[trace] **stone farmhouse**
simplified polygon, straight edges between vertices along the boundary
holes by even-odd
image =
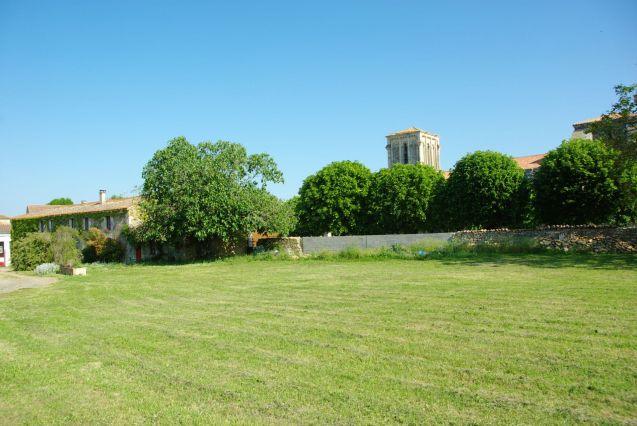
[[[56,227],[62,225],[85,231],[92,227],[100,228],[108,238],[116,239],[122,243],[125,249],[125,261],[141,261],[144,257],[147,248],[131,245],[121,233],[125,226],[133,227],[139,223],[137,208],[140,197],[132,197],[117,199],[107,199],[105,190],[99,190],[99,201],[68,205],[27,205],[26,213],[12,218],[12,231],[15,240],[29,232],[37,232],[54,231]]]

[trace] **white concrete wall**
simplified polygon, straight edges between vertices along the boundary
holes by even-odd
[[[5,266],[10,266],[11,261],[10,250],[10,246],[11,238],[9,234],[0,234],[0,242],[4,242],[4,260]]]

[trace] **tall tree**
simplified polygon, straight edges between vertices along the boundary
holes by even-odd
[[[618,167],[619,153],[599,141],[577,139],[563,142],[557,149],[548,152],[534,178],[536,212],[541,223],[549,224],[571,224],[606,223],[619,220],[625,221],[618,216],[631,215],[634,207],[623,204],[627,201],[621,194],[622,181],[625,177],[624,171]],[[634,170],[632,175],[633,189],[636,183]]]
[[[66,197],[59,197],[61,198],[56,198],[47,203],[49,205],[71,205],[74,203],[73,202],[70,198]]]
[[[296,206],[299,220],[298,231],[304,235],[319,235],[329,232],[335,235],[349,235],[358,233],[364,230],[365,215],[363,209],[372,175],[369,169],[360,163],[349,161],[343,161],[332,163],[305,179],[299,192],[299,198]]]
[[[444,182],[442,174],[431,167],[418,164],[414,165],[395,164],[389,168],[382,169],[373,175],[367,201],[367,208],[369,228],[368,233],[412,233],[423,232],[427,229],[431,200],[435,193]]]
[[[259,213],[260,205],[267,205],[270,210],[274,204],[266,188],[268,182],[283,182],[283,178],[273,159],[267,154],[248,155],[244,147],[238,144],[224,141],[213,143],[204,141],[195,147],[181,136],[170,141],[167,147],[157,151],[144,168],[141,206],[143,222],[136,232],[137,239],[159,242],[177,242],[189,239],[200,241],[218,237],[226,242],[236,234],[254,230],[258,227],[273,228],[264,222],[269,216]]]
[[[460,159],[452,170],[444,191],[446,211],[444,213],[447,223],[443,228],[449,229],[492,228],[518,226],[522,225],[524,210],[527,204],[526,199],[528,195],[526,189],[524,172],[512,158],[501,153],[489,151],[477,151]]]
[[[595,139],[599,139],[610,147],[619,151],[624,158],[623,160],[637,161],[637,83],[629,86],[621,85],[615,86],[615,92],[618,97],[617,101],[606,114],[602,115],[600,120],[592,124],[590,130]]]

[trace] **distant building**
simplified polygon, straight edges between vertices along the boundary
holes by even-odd
[[[438,135],[430,133],[418,128],[412,127],[386,136],[387,142],[386,146],[388,163],[388,167],[394,164],[418,164],[429,165],[440,171],[440,140]]]
[[[592,124],[601,121],[602,116],[597,117],[593,118],[574,123],[573,125],[573,131],[570,139],[583,139],[590,140],[595,139],[597,135],[593,134],[590,130]],[[628,122],[628,127],[629,133],[637,132],[637,114],[633,114]],[[609,115],[612,119],[622,117],[619,115]]]
[[[10,218],[6,216],[0,215],[0,267],[10,266],[11,260],[10,250],[11,236],[11,229]]]
[[[538,154],[536,155],[525,156],[519,157],[513,157],[513,159],[524,171],[526,176],[532,176],[535,172],[540,166],[542,161],[547,154]]]
[[[106,190],[100,190],[99,201],[87,202],[70,205],[28,205],[26,214],[13,217],[12,222],[28,221],[32,230],[37,232],[54,231],[57,226],[66,226],[85,231],[93,227],[101,229],[107,237],[118,240],[125,246],[125,261],[142,260],[142,247],[131,245],[121,233],[124,226],[134,227],[140,222],[136,214],[136,209],[140,197],[132,197],[117,199],[106,199]]]
[[[388,167],[394,164],[422,164],[431,166],[440,171],[440,140],[439,136],[428,132],[418,128],[412,127],[386,136],[387,142],[386,146],[388,163]],[[527,176],[531,176],[540,166],[542,160],[546,154],[533,155],[513,158],[524,171]],[[443,175],[448,178],[450,173],[449,171],[443,171]]]

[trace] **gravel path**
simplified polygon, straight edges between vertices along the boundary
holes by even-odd
[[[14,273],[5,268],[0,268],[0,293],[6,293],[25,288],[36,288],[46,286],[58,280],[52,277],[45,277],[25,276]]]

